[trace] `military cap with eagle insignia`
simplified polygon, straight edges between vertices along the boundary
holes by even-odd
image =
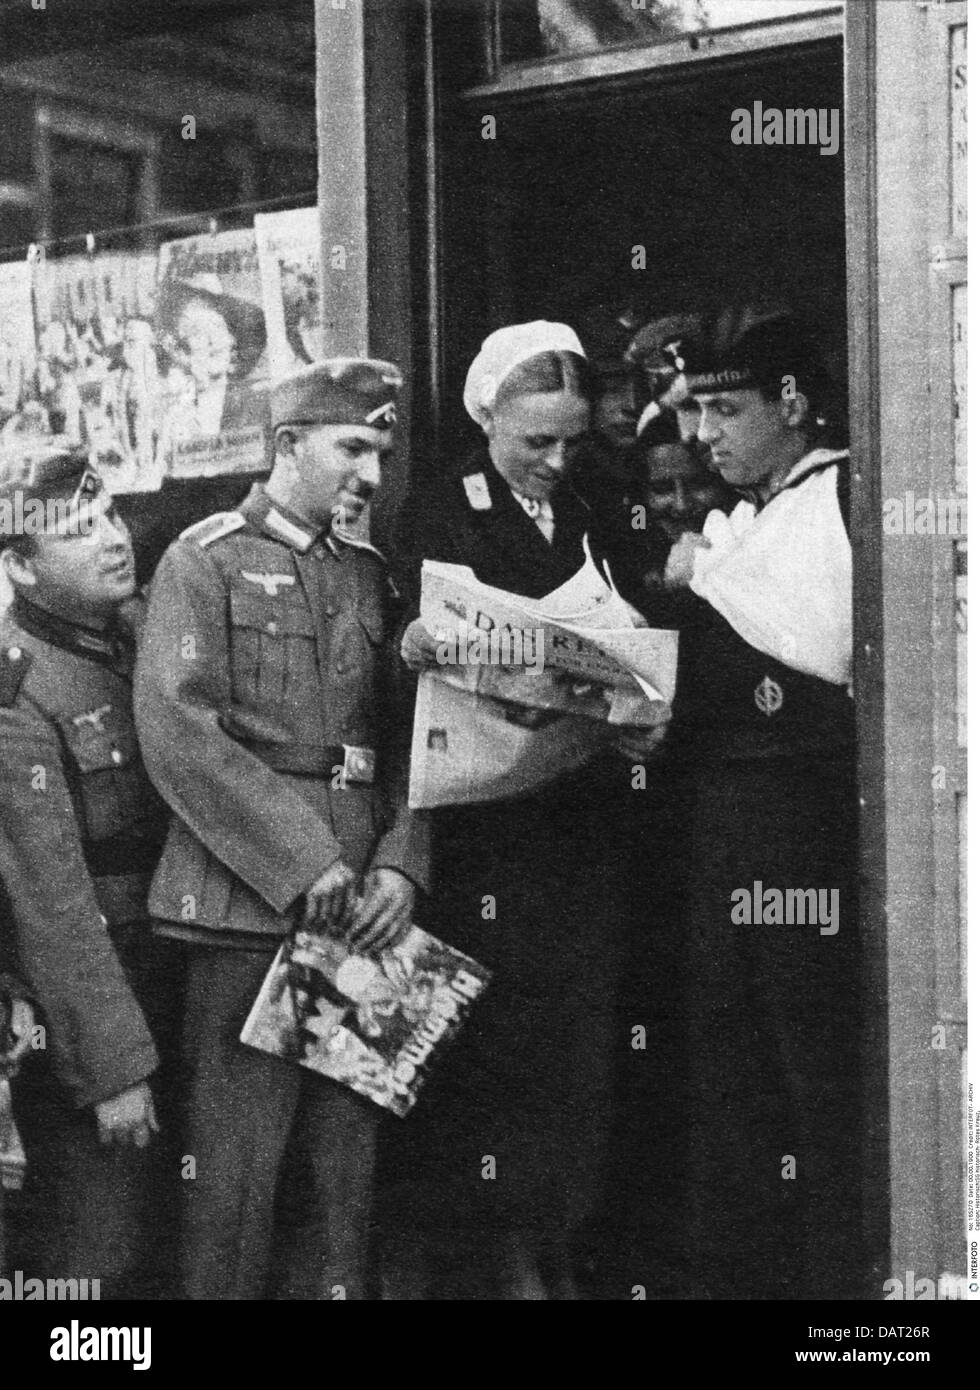
[[[637,422],[637,437],[645,436],[650,424],[665,412],[669,421],[672,412],[689,394],[684,376],[688,361],[702,355],[707,323],[704,315],[696,313],[679,313],[654,319],[642,327],[626,348],[625,358],[645,375],[650,397]],[[645,437],[644,441],[648,446],[653,440]]]
[[[0,550],[19,537],[70,524],[76,508],[85,501],[97,498],[104,490],[104,480],[90,464],[87,452],[56,436],[49,436],[0,454]],[[49,503],[61,504],[49,509]]]
[[[706,330],[705,316],[694,313],[679,313],[652,320],[643,326],[630,342],[624,355],[627,361],[641,368],[649,377],[655,395],[667,389],[676,375],[685,370],[687,356],[697,354],[701,349]]]
[[[382,429],[390,428],[396,421],[395,398],[403,380],[400,370],[392,363],[380,360],[340,357],[313,363],[283,378],[273,386],[271,393],[271,418],[273,426],[328,424],[367,425]]]

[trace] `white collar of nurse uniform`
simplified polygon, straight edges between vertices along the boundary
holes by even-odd
[[[553,540],[555,525],[553,509],[550,500],[527,497],[515,490],[511,489],[512,494],[521,507],[531,519],[549,542]]]

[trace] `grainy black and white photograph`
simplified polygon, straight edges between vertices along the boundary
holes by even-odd
[[[950,0],[0,0],[0,1303],[0,1344],[31,1359],[155,1368],[184,1353],[172,1306],[198,1302],[620,1301],[668,1304],[643,1326],[707,1339],[766,1304],[761,1364],[935,1362],[960,1317],[883,1306],[978,1299],[977,1110],[966,1053],[967,3]],[[286,1309],[249,1319],[210,1309],[202,1326],[273,1336]]]

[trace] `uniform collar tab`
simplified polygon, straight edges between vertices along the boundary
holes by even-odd
[[[11,602],[10,613],[15,623],[31,635],[63,650],[115,667],[126,664],[132,654],[132,640],[124,626],[117,621],[107,630],[95,629],[49,612],[30,602],[23,594],[18,592]]]
[[[374,555],[386,565],[388,563],[385,555],[367,539],[347,530],[342,524],[335,520],[332,525],[327,540],[327,544],[334,548],[334,543],[338,542],[356,549],[366,550]]]
[[[282,541],[298,552],[305,554],[318,538],[319,532],[308,523],[272,500],[262,486],[255,486],[240,509],[256,527],[275,539]]]

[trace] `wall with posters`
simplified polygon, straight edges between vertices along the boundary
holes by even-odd
[[[58,435],[86,449],[135,523],[142,549],[151,542],[153,557],[209,492],[204,480],[216,480],[221,498],[238,498],[255,475],[264,473],[270,462],[269,385],[277,376],[319,356],[320,312],[319,242],[315,208],[255,215],[254,226],[165,241],[156,253],[102,252],[53,259],[42,255],[0,266],[0,319],[3,325],[0,365],[0,442],[14,446],[21,431]]]
[[[168,539],[205,514],[237,503],[267,459],[264,402],[285,315],[294,340],[315,340],[318,308],[310,311],[310,278],[284,277],[285,310],[268,310],[262,294],[254,211],[266,207],[289,210],[315,201],[317,178],[314,72],[313,0],[189,0],[179,11],[142,0],[63,0],[43,12],[0,2],[0,307],[0,429],[19,403],[29,408],[28,426],[55,425],[92,448],[134,530],[141,575],[146,579]],[[227,258],[239,232],[251,239],[251,263],[238,275],[229,271]],[[167,275],[160,244],[201,238],[191,267],[186,246]],[[30,242],[44,245],[44,259],[27,269],[25,255]]]

